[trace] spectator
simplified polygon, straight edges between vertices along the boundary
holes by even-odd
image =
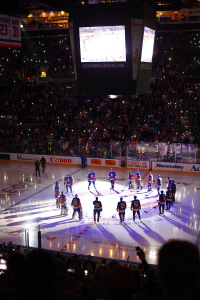
[[[199,287],[200,271],[200,263],[199,252],[197,247],[191,243],[186,241],[175,240],[170,242],[163,245],[159,252],[158,265],[158,271],[160,280],[164,290],[164,297],[167,299],[195,299]]]
[[[91,273],[94,274],[96,269],[96,262],[92,260],[92,256],[90,255],[88,255],[88,259],[84,261],[83,268],[89,272],[87,273]]]

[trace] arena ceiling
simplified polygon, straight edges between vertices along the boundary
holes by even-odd
[[[39,0],[41,1],[33,0],[10,0],[6,1],[1,1],[1,6],[0,11],[3,12],[21,15],[28,15],[28,13],[33,9],[44,10],[60,10],[67,11],[71,6],[76,5],[82,2],[88,3],[89,0]],[[184,7],[185,8],[191,8],[197,4],[199,0],[142,0],[129,0],[132,1],[139,1],[143,2],[148,3],[158,11],[159,10],[171,10],[173,9],[178,10]],[[104,2],[107,0],[99,0],[99,2]]]

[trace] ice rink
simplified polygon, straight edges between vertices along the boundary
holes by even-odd
[[[92,168],[96,175],[96,182],[97,192],[92,185],[89,192],[88,188],[87,175],[91,168],[84,168],[55,165],[47,165],[45,173],[41,173],[41,177],[35,177],[35,165],[31,163],[20,163],[0,162],[0,209],[1,213],[0,222],[0,237],[2,242],[12,241],[16,245],[25,245],[25,230],[29,235],[29,247],[38,247],[38,231],[40,227],[42,248],[57,251],[86,255],[90,254],[97,257],[126,260],[129,255],[132,262],[140,262],[136,255],[135,247],[140,246],[145,250],[147,261],[151,264],[157,264],[157,257],[158,249],[167,241],[174,239],[188,240],[200,247],[200,177],[196,175],[163,172],[159,173],[163,180],[162,190],[166,191],[167,183],[167,176],[171,176],[175,181],[177,188],[175,205],[163,215],[158,216],[158,208],[153,208],[157,203],[158,198],[156,189],[150,195],[147,191],[148,171],[141,171],[143,190],[139,191],[129,191],[127,186],[128,170],[114,169],[117,176],[115,190],[111,192],[108,177],[109,169]],[[54,195],[55,184],[58,180],[60,184],[60,191],[64,191],[67,198],[69,211],[67,216],[60,216],[60,209],[56,208],[56,203]],[[80,199],[83,209],[83,218],[80,222],[77,215],[75,220],[71,220],[72,215],[71,200],[76,193]],[[97,195],[101,201],[103,209],[99,225],[93,223],[93,202]],[[124,196],[127,206],[124,225],[120,224],[116,209],[120,196]],[[130,206],[135,194],[141,202],[141,222],[136,215],[136,221],[133,222]],[[68,195],[64,189],[64,177],[68,174],[72,175],[74,180],[73,193]],[[158,174],[153,172],[155,182]],[[132,173],[135,180],[135,169]]]

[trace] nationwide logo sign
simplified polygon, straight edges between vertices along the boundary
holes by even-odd
[[[154,166],[157,168],[168,169],[174,169],[181,170],[185,167],[182,165],[178,165],[176,164],[172,165],[174,164],[171,165],[158,163]]]
[[[33,161],[33,159],[22,157],[21,155],[17,155],[17,159],[20,160],[26,160]]]
[[[190,171],[200,172],[200,165],[196,166],[194,164]]]

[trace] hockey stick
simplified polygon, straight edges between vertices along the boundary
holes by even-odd
[[[155,206],[149,210],[147,211],[143,211],[146,213],[147,213],[153,209],[157,208],[158,206],[159,205]]]
[[[117,212],[111,217],[114,218],[115,218],[115,217],[117,213]]]
[[[128,181],[123,190],[120,190],[123,192],[124,191],[128,184]]]
[[[149,196],[152,192],[156,190],[156,188],[155,188],[148,194],[144,196]]]

